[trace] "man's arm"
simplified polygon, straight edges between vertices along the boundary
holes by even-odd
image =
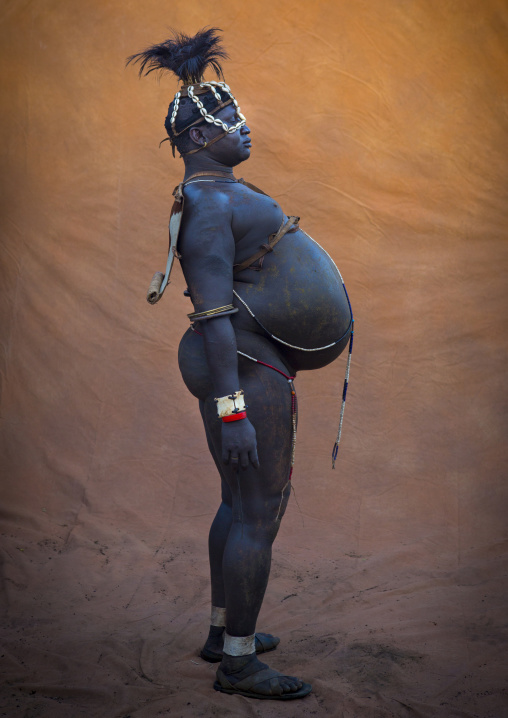
[[[184,220],[182,224],[183,232],[179,242],[182,266],[195,311],[200,312],[231,304],[233,299],[233,268],[235,252],[235,244],[231,226],[232,212],[228,195],[211,188],[187,190]],[[226,315],[199,321],[199,329],[203,333],[207,361],[216,397],[230,395],[241,388],[238,375],[238,360],[236,340],[230,317]],[[247,418],[222,424],[222,437],[223,461],[227,464],[232,459],[238,459],[241,466],[246,469],[250,461],[254,466],[258,466],[255,429]]]

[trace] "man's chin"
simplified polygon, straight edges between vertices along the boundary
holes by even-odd
[[[249,159],[250,155],[250,148],[243,148],[242,152],[238,154],[236,158],[227,162],[227,166],[234,167]]]

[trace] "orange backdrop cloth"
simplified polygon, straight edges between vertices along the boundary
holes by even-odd
[[[250,3],[146,0],[142,3],[9,0],[1,7],[2,155],[1,367],[3,615],[1,715],[24,718],[146,718],[184,716],[491,717],[507,716],[506,561],[506,293],[508,202],[508,7],[505,0],[319,1]],[[313,695],[294,704],[258,703],[213,692],[214,668],[197,657],[210,618],[206,534],[219,499],[219,480],[206,447],[196,401],[186,392],[177,367],[177,348],[191,309],[179,266],[161,303],[150,307],[144,298],[152,272],[165,266],[171,191],[182,178],[182,162],[172,159],[162,126],[177,84],[169,78],[138,80],[134,68],[123,68],[126,56],[166,37],[170,26],[191,34],[205,25],[221,26],[230,57],[225,74],[252,128],[253,156],[237,173],[270,193],[334,257],[345,279],[355,311],[356,341],[338,470],[330,470],[345,360],[297,378],[300,415],[293,498],[275,546],[273,571],[258,627],[282,637],[270,664],[313,683]]]

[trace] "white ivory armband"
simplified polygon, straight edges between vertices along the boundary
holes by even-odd
[[[210,625],[220,627],[224,627],[226,619],[226,609],[221,607],[217,607],[212,605],[211,610],[211,618]]]
[[[214,399],[217,405],[218,418],[222,418],[245,411],[246,407],[244,397],[244,390],[237,390],[234,394]]]

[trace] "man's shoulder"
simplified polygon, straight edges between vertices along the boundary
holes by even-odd
[[[184,191],[185,202],[184,207],[184,214],[182,226],[183,232],[200,230],[200,228],[208,228],[218,226],[222,227],[230,225],[233,213],[232,205],[225,193],[207,189],[202,189],[190,188]]]
[[[207,251],[208,241],[217,242],[217,233],[229,242],[234,211],[234,203],[228,191],[204,182],[195,182],[184,187],[183,192],[185,200],[184,207],[184,213],[179,238],[179,251],[184,255],[186,250],[190,249],[194,252],[196,244],[200,246],[200,250]]]
[[[216,211],[223,211],[229,208],[235,200],[230,186],[229,188],[226,183],[221,183],[211,180],[202,180],[200,181],[195,181],[183,186],[183,194],[187,205],[192,206],[198,206],[203,203],[212,208],[216,208]]]

